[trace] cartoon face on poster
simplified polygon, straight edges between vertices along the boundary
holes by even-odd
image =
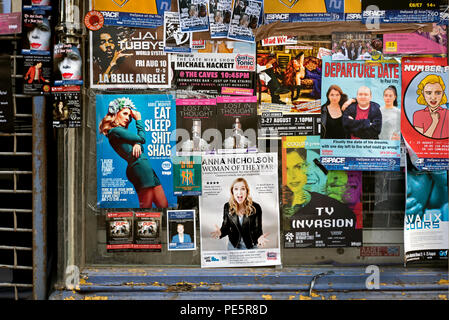
[[[96,95],[97,123],[97,184],[98,206],[102,208],[165,208],[177,206],[177,198],[173,194],[173,169],[171,158],[175,141],[170,139],[176,128],[175,101],[171,95],[137,95],[116,94],[112,95]]]
[[[323,58],[323,75],[321,97],[322,104],[321,109],[321,161],[327,169],[334,170],[398,171],[400,167],[400,132],[401,80],[400,63],[376,63],[356,61],[336,61],[327,56]]]
[[[449,167],[449,121],[448,98],[449,94],[448,83],[449,66],[445,66],[445,58],[403,58],[403,85],[404,105],[402,115],[401,127],[404,140],[415,154],[417,158],[414,164],[417,168],[429,170],[447,170]]]

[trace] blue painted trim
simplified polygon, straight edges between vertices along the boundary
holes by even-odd
[[[314,267],[307,268],[286,268],[280,269],[258,268],[226,269],[173,268],[168,269],[144,268],[118,268],[84,269],[81,274],[82,280],[77,291],[57,291],[51,295],[50,299],[81,299],[97,297],[108,299],[197,299],[212,300],[231,299],[235,300],[244,299],[290,299],[294,296],[298,299],[405,299],[448,299],[448,269],[415,269],[399,267],[380,267],[379,289],[368,290],[365,283],[371,273],[365,273],[365,267]],[[330,271],[334,272],[316,279],[311,296],[309,296],[310,283],[315,276]]]

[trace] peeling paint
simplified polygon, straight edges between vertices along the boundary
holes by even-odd
[[[311,294],[311,297],[318,297],[322,296],[313,292],[311,292],[310,296]]]
[[[328,298],[330,298],[330,300],[337,300],[337,297],[334,295],[332,295]]]
[[[437,296],[439,297],[438,298],[441,300],[448,300],[447,296],[442,294]]]
[[[69,297],[64,298],[64,300],[75,300],[75,297],[71,296]]]
[[[312,300],[312,298],[308,296],[306,296],[300,295],[299,298],[299,300]]]
[[[445,279],[442,279],[438,281],[438,284],[442,285],[447,284],[449,284],[449,280]]]
[[[265,300],[272,300],[272,296],[270,295],[262,295],[262,298]]]
[[[291,294],[288,298],[288,300],[292,300],[296,298],[296,296],[292,295]]]

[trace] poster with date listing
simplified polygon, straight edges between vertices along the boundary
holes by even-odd
[[[198,98],[199,95],[208,95],[213,97],[219,95],[254,95],[254,86],[256,66],[256,47],[254,43],[248,43],[237,41],[206,40],[204,49],[192,50],[192,54],[177,54],[175,65],[175,81],[178,94],[182,94],[186,97]]]
[[[23,84],[23,93],[28,94],[37,95],[46,94],[50,94],[51,88],[51,81],[52,71],[51,56],[45,55],[24,55],[23,64],[24,71]]]
[[[20,1],[10,0],[5,0],[0,3],[0,34],[8,34],[21,33],[22,27],[21,13],[22,7],[20,4]]]
[[[163,28],[153,29],[134,28],[106,26],[96,31],[90,31],[90,80],[91,88],[100,89],[123,89],[130,88],[134,89],[163,88],[170,88],[171,83],[169,54],[164,52],[163,32]]]
[[[372,63],[368,61],[336,61],[324,56],[323,61],[323,74],[321,98],[323,102],[321,116],[321,162],[328,170],[395,171],[400,171],[400,129],[401,85],[401,68],[399,63]],[[340,117],[333,118],[329,116],[336,106],[340,110],[341,105],[345,107]]]
[[[62,86],[60,87],[52,87],[52,102],[53,124],[53,128],[76,128],[81,127],[81,90],[80,86]]]
[[[402,84],[403,106],[401,117],[401,133],[412,157],[411,159],[414,166],[421,170],[449,170],[449,112],[448,108],[449,86],[448,76],[449,72],[446,58],[414,58],[404,57],[402,61]]]
[[[175,100],[172,95],[146,94],[106,94],[96,96],[97,144],[97,205],[101,208],[171,208],[177,206],[177,197],[173,195],[173,166],[171,160],[175,147],[175,139],[170,136],[175,133],[176,123],[176,111]]]
[[[282,180],[281,206],[283,228],[284,248],[350,247],[362,246],[363,211],[362,206],[362,171],[326,170],[319,162],[320,136],[288,136],[282,138],[281,156]]]
[[[280,265],[281,261],[280,257],[278,179],[278,153],[258,153],[256,154],[234,154],[206,155],[202,156],[202,181],[203,185],[202,194],[199,198],[199,203],[201,242],[201,267],[238,267]],[[238,204],[245,209],[245,214],[239,218],[235,211]]]

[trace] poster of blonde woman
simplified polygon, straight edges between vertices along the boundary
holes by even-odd
[[[449,92],[448,87],[449,83],[448,78],[449,68],[446,64],[445,58],[403,58],[402,75],[403,73],[403,97],[404,105],[401,117],[401,131],[404,138],[405,142],[416,157],[413,164],[419,169],[430,170],[448,170],[449,166],[449,121],[448,100]]]
[[[201,242],[201,267],[238,267],[280,265],[280,252],[278,190],[278,162],[276,153],[259,153],[254,154],[206,155],[202,157],[202,195],[199,199]]]

